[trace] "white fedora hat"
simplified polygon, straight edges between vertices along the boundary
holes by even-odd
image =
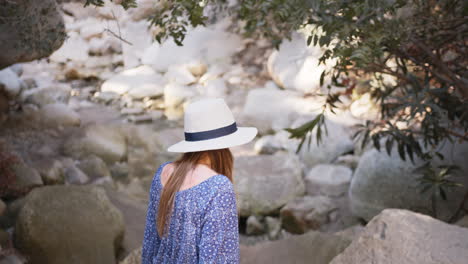
[[[223,98],[203,98],[189,104],[185,107],[184,120],[184,130],[185,140],[180,141],[170,146],[166,151],[173,152],[191,152],[207,150],[227,148],[247,143],[254,139],[258,131],[256,127],[238,127],[231,111],[225,102]]]

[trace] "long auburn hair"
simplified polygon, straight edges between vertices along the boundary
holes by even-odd
[[[192,171],[200,161],[207,157],[209,158],[211,165],[211,169],[220,174],[227,176],[230,181],[233,182],[233,156],[229,148],[220,149],[192,152],[187,152],[182,154],[177,160],[173,162],[174,166],[174,170],[165,184],[160,197],[158,209],[158,214],[156,219],[157,227],[157,231],[160,237],[166,236],[169,225],[176,193],[182,185],[188,172]]]

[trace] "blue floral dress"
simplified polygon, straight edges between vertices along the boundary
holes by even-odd
[[[159,166],[151,184],[142,249],[142,264],[181,263],[239,263],[240,258],[237,205],[233,185],[227,177],[221,174],[213,176],[190,188],[176,192],[174,205],[167,237],[160,238],[156,230],[156,219],[160,194],[163,188],[160,177],[163,166],[171,162],[165,162]]]

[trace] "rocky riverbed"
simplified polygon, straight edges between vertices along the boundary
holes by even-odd
[[[160,44],[151,41],[153,30],[148,28],[147,16],[151,13],[150,1],[139,1],[139,7],[128,12],[110,2],[103,8],[84,8],[80,2],[61,3],[58,7],[68,37],[60,48],[45,59],[15,64],[0,71],[0,263],[75,263],[139,263],[149,188],[156,169],[162,162],[175,159],[178,155],[165,151],[168,146],[183,138],[183,109],[186,104],[201,97],[223,97],[233,111],[239,126],[257,126],[259,134],[252,143],[231,148],[235,157],[234,182],[238,198],[243,263],[461,263],[468,258],[468,231],[465,217],[459,221],[459,226],[451,225],[419,213],[430,214],[430,197],[418,194],[417,175],[413,170],[419,165],[401,161],[396,153],[390,156],[352,140],[353,126],[375,117],[376,111],[366,94],[345,95],[336,114],[326,113],[328,131],[320,145],[313,139],[309,148],[304,147],[297,153],[298,140],[290,139],[286,127],[296,127],[320,114],[325,97],[318,95],[327,89],[320,86],[320,73],[326,66],[317,66],[321,51],[319,47],[307,46],[304,34],[298,31],[276,51],[267,40],[246,38],[232,31],[232,21],[221,17],[207,27],[191,29],[180,48],[170,40]],[[467,175],[468,145],[445,143],[441,149],[448,160],[462,167],[459,175]],[[447,221],[463,199],[464,189],[448,193],[448,201],[440,205],[440,220]]]

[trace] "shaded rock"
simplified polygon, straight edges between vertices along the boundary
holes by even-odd
[[[116,180],[123,180],[127,179],[129,172],[129,168],[127,163],[123,162],[115,162],[110,168],[110,172],[112,177]]]
[[[2,228],[6,230],[12,227],[14,227],[17,217],[22,207],[24,206],[25,196],[23,196],[12,201],[7,204],[7,208],[4,214],[5,215],[0,215],[0,229]]]
[[[359,225],[354,225],[345,229],[334,233],[334,234],[342,236],[347,238],[352,241],[353,241],[358,238],[365,229],[366,228],[362,225],[358,224]]]
[[[358,99],[354,101],[353,102],[350,106],[350,111],[353,116],[357,118],[368,120],[373,120],[377,119],[380,113],[379,107],[375,105],[377,104],[371,100],[371,96],[368,93],[363,95]]]
[[[229,21],[226,20],[219,23],[210,25],[206,27],[197,27],[193,29],[189,29],[185,37],[183,46],[178,46],[171,40],[166,41],[161,44],[154,42],[145,52],[142,57],[142,64],[152,65],[158,72],[166,72],[170,66],[175,65],[198,63],[202,63],[208,65],[215,62],[230,62],[233,54],[239,50],[243,45],[239,36],[234,34],[228,33],[226,29],[229,25]],[[223,46],[218,44],[223,42]],[[177,54],[177,56],[172,55]]]
[[[46,87],[42,87],[29,90],[23,93],[22,96],[25,102],[35,104],[39,106],[43,106],[47,104],[58,103],[64,103],[64,104],[68,103],[70,97],[71,89],[68,85],[62,85],[58,84],[52,86]]]
[[[273,154],[278,151],[281,150],[285,150],[281,143],[277,141],[275,136],[273,135],[266,135],[259,138],[259,139],[255,141],[254,149],[257,154]]]
[[[6,209],[7,208],[5,203],[0,199],[0,216],[1,216],[5,213]]]
[[[95,154],[102,159],[108,164],[123,160],[126,157],[127,147],[125,135],[121,130],[122,130],[118,125],[106,124],[100,124],[96,125],[91,125],[86,128],[83,137],[71,136],[65,143],[64,148],[64,152],[68,155],[78,159],[84,158],[91,154]]]
[[[291,154],[280,153],[275,155],[253,156],[241,156],[237,158],[234,165],[235,179],[234,184],[238,198],[238,204],[241,216],[247,216],[255,214],[260,215],[269,214],[276,211],[285,204],[304,193],[305,189],[302,177],[302,165],[296,156]]]
[[[25,163],[20,161],[21,162],[15,163],[12,166],[13,173],[16,177],[16,181],[12,187],[16,189],[27,188],[29,187],[43,185],[43,183],[42,179],[40,175],[36,170]]]
[[[107,80],[102,84],[101,89],[102,92],[114,92],[121,95],[126,93],[132,98],[140,99],[146,97],[150,97],[162,95],[164,91],[164,81],[161,75],[157,74],[151,67],[143,65],[135,68],[126,70],[118,74]]]
[[[3,90],[6,94],[8,98],[15,98],[21,92],[23,84],[21,80],[16,74],[14,71],[9,68],[4,68],[6,69],[0,70],[0,91],[2,91]]]
[[[11,255],[8,255],[0,259],[0,264],[20,264],[27,263],[25,258],[14,254]]]
[[[265,232],[265,227],[261,221],[257,216],[253,215],[252,215],[247,218],[247,221],[246,234],[251,235],[259,235]]]
[[[59,184],[64,182],[64,169],[62,164],[59,160],[43,158],[35,162],[35,166],[38,171],[39,172],[44,183],[44,184],[48,185],[53,184]]]
[[[422,187],[418,180],[422,175],[413,171],[424,163],[416,159],[414,165],[410,160],[404,161],[401,160],[395,147],[392,152],[390,157],[384,149],[380,152],[375,149],[365,152],[361,158],[352,179],[349,192],[350,196],[351,208],[354,214],[367,220],[368,221],[384,209],[389,208],[397,208],[406,209],[430,215],[432,211],[431,192],[421,193],[420,191]],[[467,186],[468,178],[464,177],[468,169],[465,157],[468,157],[468,144],[451,144],[447,142],[444,149],[439,150],[447,157],[442,161],[434,159],[431,164],[435,166],[438,164],[454,164],[459,166],[461,170],[453,174],[457,175],[461,176],[452,178]],[[436,204],[438,212],[438,218],[443,219],[448,219],[455,211],[462,200],[467,187],[450,189],[447,193],[447,201],[440,201]]]
[[[228,90],[228,89],[224,80],[222,79],[215,79],[206,82],[206,86],[200,86],[202,87],[200,90],[200,94],[209,97],[225,97]]]
[[[89,177],[82,171],[74,165],[70,165],[72,166],[67,166],[64,171],[64,175],[65,181],[67,184],[84,184],[88,182],[89,181]]]
[[[322,143],[317,145],[316,136],[316,128],[311,134],[312,138],[311,140],[310,149],[305,143],[302,147],[299,153],[301,159],[310,169],[319,164],[328,163],[332,163],[337,160],[338,157],[346,153],[353,151],[354,145],[350,135],[349,134],[349,129],[337,123],[326,119],[325,124],[326,124],[328,133],[326,135],[325,131],[322,131]],[[316,117],[312,115],[304,115],[297,119],[291,126],[295,128],[313,120]],[[296,150],[297,146],[299,140],[294,140],[293,150]]]
[[[175,65],[170,67],[169,68],[165,75],[166,79],[170,82],[172,82],[183,85],[188,85],[193,83],[197,80],[196,79],[188,69],[188,68],[184,66]]]
[[[127,255],[130,252],[140,247],[143,239],[148,203],[148,194],[146,191],[146,200],[141,200],[135,199],[109,186],[103,186],[110,200],[123,214],[125,225],[125,235],[122,244],[122,251],[119,255],[119,260],[123,256]]]
[[[455,223],[457,224],[455,225],[459,225],[457,226],[468,228],[468,215],[466,215]]]
[[[347,155],[340,156],[337,158],[335,163],[339,165],[342,165],[350,168],[354,170],[355,169],[356,169],[359,162],[360,157],[356,155],[347,154]]]
[[[94,95],[95,98],[99,101],[106,103],[108,103],[114,100],[116,100],[120,98],[119,94],[116,93],[111,91],[107,91],[109,92],[96,92]]]
[[[168,83],[164,88],[164,104],[166,108],[181,108],[183,103],[188,99],[196,95],[196,90],[192,87],[174,83]]]
[[[110,172],[106,164],[102,159],[95,155],[91,155],[87,158],[82,160],[81,159],[77,166],[82,171],[93,180],[104,177],[110,177]]]
[[[269,216],[267,216],[265,217],[265,221],[268,237],[271,239],[276,239],[280,235],[281,227],[281,221],[277,218]]]
[[[52,0],[39,1],[27,0],[26,1],[16,2],[9,1],[3,2],[0,8],[0,16],[4,18],[0,26],[0,43],[2,43],[2,51],[0,55],[0,69],[19,62],[24,62],[31,61],[49,56],[52,52],[60,47],[65,39],[66,35],[62,17],[58,10],[56,1]]]
[[[247,96],[242,115],[243,121],[248,125],[252,125],[258,128],[259,132],[263,134],[289,127],[300,115],[300,114],[309,112],[315,104],[310,100],[304,99],[300,94],[294,91],[288,91],[277,89],[267,88],[251,89]]]
[[[347,193],[351,179],[352,173],[351,169],[344,166],[336,165],[325,164],[321,164],[316,166],[307,174],[305,178],[306,190],[309,195],[317,195],[319,194],[329,196],[341,196]]]
[[[93,54],[100,55],[110,54],[115,53],[121,53],[122,49],[120,40],[112,36],[104,36],[106,37],[98,38],[92,38],[89,42],[89,52]],[[115,60],[114,63],[116,62]]]
[[[131,43],[131,45],[122,41],[122,49],[124,65],[126,69],[132,68],[142,64],[144,57],[145,50],[151,45],[151,32],[149,32],[148,27],[150,23],[146,20],[142,20],[136,22],[128,21],[122,31],[123,37],[125,39]]]
[[[286,89],[293,89],[305,92],[313,92],[320,89],[320,76],[324,70],[330,68],[332,64],[325,66],[322,64],[319,65],[319,59],[323,53],[322,49],[318,46],[307,46],[305,36],[300,33],[293,33],[291,40],[286,40],[282,42],[278,50],[274,50],[270,56],[267,65],[268,71],[271,77],[275,82],[279,86]],[[324,86],[328,84],[328,80],[325,81]]]
[[[322,225],[328,223],[330,220],[330,214],[337,208],[329,197],[321,196],[305,196],[303,197],[298,197],[291,201],[282,208],[280,212],[280,216],[283,228],[289,232],[299,234],[304,233],[310,229],[317,229]]]
[[[346,238],[336,235],[326,234],[314,231],[310,231],[304,234],[291,236],[287,238],[274,241],[263,242],[253,246],[245,246],[241,245],[241,264],[254,264],[263,263],[280,264],[284,263],[307,264],[320,264],[329,263],[335,256],[339,254],[352,242]]]
[[[61,103],[56,103],[52,104],[48,104],[43,106],[39,111],[40,118],[42,123],[49,126],[79,126],[81,122],[80,116],[66,105]]]
[[[142,249],[141,247],[137,249],[136,249],[129,254],[125,258],[125,259],[118,263],[121,264],[141,264]]]
[[[390,209],[386,209],[370,221],[361,235],[351,243],[349,247],[345,249],[343,253],[334,258],[331,264],[337,264],[344,263],[348,264],[361,263],[395,263],[408,264],[412,263],[417,264],[421,263],[430,264],[454,264],[465,263],[468,258],[468,229],[462,228],[442,222],[425,215],[404,210]]]
[[[91,186],[46,186],[42,188],[37,188],[30,192],[26,198],[25,204],[19,214],[15,229],[15,245],[26,255],[30,258],[31,263],[116,263],[115,253],[120,248],[124,233],[124,221],[122,213],[112,204],[103,189]]]
[[[167,140],[167,139],[158,137],[159,132],[155,130],[152,125],[141,125],[135,126],[127,127],[126,134],[128,141],[129,149],[127,165],[128,167],[128,175],[131,177],[138,177],[140,178],[154,175],[157,165],[165,161],[162,154],[164,152],[161,146],[160,140]]]

